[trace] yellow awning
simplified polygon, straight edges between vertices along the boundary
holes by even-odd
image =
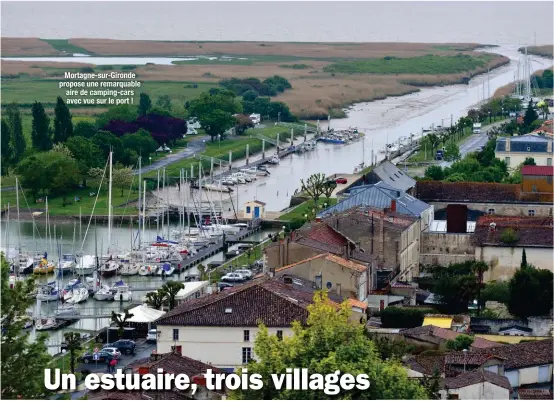
[[[447,329],[451,329],[453,318],[451,317],[425,317],[422,326],[431,325]]]

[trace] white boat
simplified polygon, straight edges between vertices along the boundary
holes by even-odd
[[[257,179],[254,174],[247,173],[241,170],[242,171],[237,172],[232,175],[243,179],[247,182],[251,182]]]
[[[57,325],[57,321],[54,317],[51,317],[47,318],[41,318],[36,320],[35,323],[35,329],[38,331],[43,331],[53,329],[58,326]]]
[[[144,265],[140,267],[139,270],[138,274],[141,276],[150,276],[155,275],[158,269],[158,266],[154,265]]]
[[[57,310],[56,309],[55,315],[56,317],[61,318],[76,317],[80,315],[80,311],[76,308],[74,304],[64,304],[62,307]]]
[[[270,164],[279,164],[280,159],[279,158],[277,155],[273,155],[273,156],[269,158],[267,162]]]
[[[157,274],[159,276],[165,277],[170,276],[174,273],[175,269],[170,263],[165,263],[158,269]]]
[[[244,177],[240,176],[235,174],[232,175],[228,178],[235,180],[237,183],[242,184],[246,184],[247,181],[246,180]]]
[[[74,270],[75,274],[80,275],[90,275],[95,271],[96,267],[96,257],[92,255],[84,255],[79,258],[79,262],[75,265]]]
[[[77,304],[83,302],[84,302],[88,299],[89,295],[89,293],[88,289],[86,285],[80,285],[78,286],[73,288],[71,292],[71,296],[67,300],[64,295],[64,301],[70,304]]]
[[[132,293],[129,288],[129,287],[125,285],[120,285],[122,286],[117,286],[113,288],[112,287],[112,292],[114,292],[114,301],[132,301]]]
[[[229,186],[225,185],[221,182],[220,183],[210,184],[206,184],[202,187],[205,189],[211,191],[227,193],[231,192],[232,190]]]
[[[48,302],[53,301],[57,301],[60,297],[60,293],[56,282],[52,282],[39,288],[36,297],[37,300]]]
[[[98,301],[110,301],[114,299],[114,295],[110,287],[104,284],[102,287],[95,292],[93,298],[97,300]]]
[[[120,267],[120,263],[114,260],[110,260],[104,264],[100,269],[102,275],[106,277],[112,276],[116,274]]]
[[[72,273],[74,270],[75,265],[76,267],[75,259],[74,255],[68,254],[63,254],[61,258],[60,264],[56,267],[55,271],[57,276],[59,277]]]
[[[17,263],[17,273],[20,274],[25,274],[23,275],[31,274],[33,273],[34,265],[35,263],[33,258],[27,255],[20,254]]]
[[[124,263],[119,272],[120,276],[130,276],[138,274],[140,267],[139,263],[134,262]]]

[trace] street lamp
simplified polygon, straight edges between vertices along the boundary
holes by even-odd
[[[149,160],[151,166],[152,163],[152,158],[150,155]]]
[[[280,123],[281,112],[278,112],[278,123]]]
[[[66,351],[68,350],[64,349],[60,352],[62,352],[62,374],[64,370],[65,354],[68,352]]]
[[[218,134],[217,138],[218,136],[218,146],[220,149],[220,144],[221,134]]]

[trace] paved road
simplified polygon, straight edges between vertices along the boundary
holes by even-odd
[[[176,162],[186,158],[192,157],[196,154],[205,150],[206,142],[210,140],[210,136],[198,136],[193,139],[189,141],[186,148],[180,151],[169,155],[163,158],[156,161],[150,165],[142,167],[141,171],[143,175],[144,174],[164,167],[168,165]],[[134,174],[138,176],[139,172],[137,169]]]
[[[477,151],[480,147],[484,147],[488,140],[488,133],[490,130],[503,124],[508,120],[498,122],[494,123],[483,128],[481,134],[473,134],[462,143],[459,148],[461,158],[465,157],[469,153]],[[453,162],[441,161],[440,165],[442,168],[451,166]]]
[[[131,363],[141,359],[149,357],[154,349],[156,349],[156,344],[151,344],[147,343],[143,340],[138,340],[135,355],[130,355],[122,354],[116,368],[120,369],[125,367]],[[77,365],[75,370],[79,372],[83,370],[88,370],[91,372],[106,372],[107,368],[105,363],[90,363],[86,364],[81,362]]]

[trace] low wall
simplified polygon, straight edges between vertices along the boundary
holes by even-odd
[[[421,237],[420,264],[425,265],[431,265],[436,264],[443,265],[447,265],[451,263],[458,263],[475,259],[475,246],[472,245],[472,234],[466,233],[452,233],[422,232]]]

